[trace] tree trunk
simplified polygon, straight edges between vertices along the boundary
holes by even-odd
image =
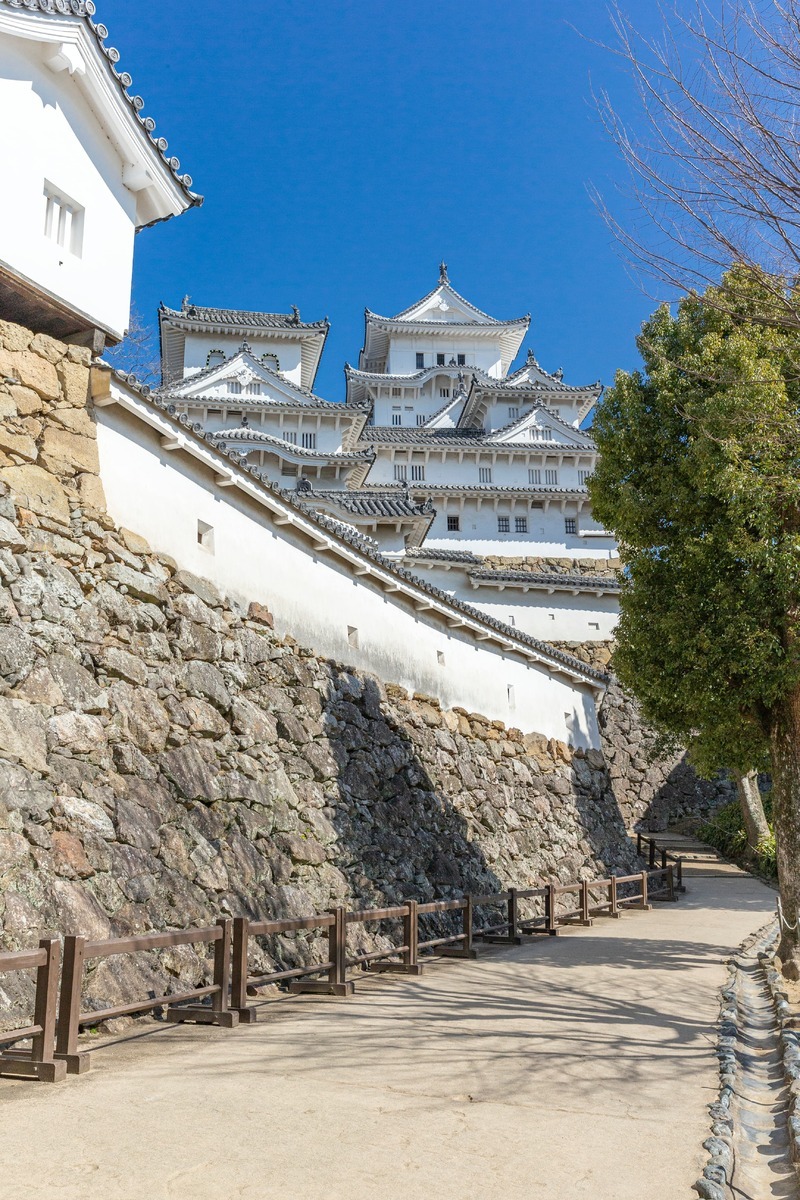
[[[744,775],[738,775],[736,779],[737,793],[747,836],[748,849],[754,857],[759,846],[769,835],[769,830],[758,785],[757,772],[752,771]]]
[[[773,819],[776,841],[776,855],[780,894],[784,917],[778,951],[785,977],[800,980],[800,934],[797,928],[800,910],[800,688],[795,688],[771,714],[770,744],[773,787]]]

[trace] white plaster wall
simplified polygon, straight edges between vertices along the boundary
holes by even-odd
[[[502,365],[499,334],[495,337],[469,337],[455,329],[448,329],[446,323],[442,323],[441,332],[419,335],[391,334],[386,364],[386,373],[413,373],[416,369],[416,353],[424,353],[426,367],[436,365],[436,355],[444,352],[446,364],[460,353],[465,354],[466,362],[465,370],[471,367],[478,367],[494,377],[502,377]]]
[[[462,508],[461,497],[455,495],[443,502],[441,497],[434,497],[435,516],[425,541],[426,548],[465,550],[480,555],[529,556],[607,559],[616,555],[615,541],[611,536],[583,536],[581,532],[587,525],[591,531],[597,523],[592,521],[587,505],[579,514],[576,502],[568,502],[563,513],[559,502],[552,503],[548,509],[531,507],[530,501],[523,497],[499,498],[495,512],[494,499],[486,500],[480,508],[474,499],[464,496]],[[514,516],[527,516],[528,526],[527,535],[514,532]],[[461,528],[458,532],[447,532],[447,514],[459,515]],[[497,528],[497,515],[508,515],[511,532],[502,535]],[[576,518],[578,531],[575,535],[565,533],[566,517]]]
[[[593,689],[577,685],[449,626],[432,612],[416,612],[408,601],[386,593],[337,559],[312,549],[291,526],[277,526],[263,507],[234,488],[219,488],[212,473],[187,455],[161,450],[159,434],[116,404],[98,410],[98,439],[102,477],[111,514],[117,522],[142,534],[158,550],[173,556],[181,566],[207,578],[244,606],[253,599],[270,606],[277,626],[320,654],[375,673],[382,679],[434,695],[447,707],[459,705],[520,727],[587,747],[599,745]],[[197,543],[198,519],[214,527],[214,554]],[[358,649],[350,643],[348,628],[358,629]]]
[[[423,456],[409,458],[409,449],[391,443],[375,441],[377,458],[370,472],[370,483],[388,483],[394,481],[394,466],[396,462],[425,462],[425,484],[464,485],[477,485],[481,483],[480,471],[484,466],[491,469],[491,484],[498,487],[529,487],[528,468],[541,470],[542,485],[546,484],[545,470],[552,469],[557,472],[556,486],[562,488],[575,488],[584,486],[580,481],[579,470],[592,470],[595,458],[595,451],[588,450],[577,459],[571,455],[559,461],[560,454],[557,446],[544,450],[532,442],[530,452],[526,449],[514,452],[484,448],[477,452],[468,448],[451,449],[434,445],[411,449],[411,454]],[[370,429],[366,428],[362,436],[362,442],[370,443]]]
[[[40,44],[0,34],[0,161],[3,179],[0,188],[0,260],[121,337],[129,320],[136,198],[122,183],[122,163],[74,81],[66,71],[55,74],[43,64]],[[79,258],[45,236],[45,179],[85,209],[82,252]]]
[[[257,359],[263,354],[274,354],[278,358],[281,374],[297,385],[301,385],[301,346],[299,341],[258,336],[254,333],[240,334],[211,334],[187,332],[185,336],[184,363],[184,377],[189,376],[206,368],[208,353],[213,350],[223,350],[228,358],[232,358],[246,339]]]

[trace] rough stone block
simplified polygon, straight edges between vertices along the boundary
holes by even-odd
[[[60,388],[57,372],[52,363],[30,352],[13,352],[9,355],[10,363],[7,374],[17,379],[22,386],[30,388],[45,400],[55,400],[59,398]]]
[[[75,472],[99,473],[99,462],[96,439],[50,425],[45,430],[42,446],[42,453],[54,464],[64,464]]]
[[[120,563],[111,563],[104,568],[105,576],[125,586],[130,594],[141,600],[156,604],[163,604],[167,602],[169,597],[165,586],[150,575],[144,572],[137,571]]]
[[[49,472],[34,464],[15,466],[7,466],[0,469],[0,480],[9,487],[14,497],[21,501],[24,506],[35,513],[53,518],[63,525],[69,525],[70,509],[66,492],[57,479]]]
[[[38,710],[26,703],[15,700],[0,698],[0,754],[34,771],[47,772],[47,740],[45,719]]]

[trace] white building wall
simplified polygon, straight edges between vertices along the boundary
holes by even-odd
[[[111,516],[119,523],[145,536],[154,548],[175,558],[180,566],[209,579],[243,606],[254,600],[266,604],[274,614],[277,630],[289,633],[316,652],[376,674],[379,678],[434,695],[447,707],[458,705],[516,726],[586,747],[599,746],[594,691],[453,628],[432,611],[418,612],[408,600],[384,592],[366,577],[359,577],[339,559],[313,549],[291,525],[278,526],[263,506],[234,487],[221,488],[214,480],[215,473],[184,453],[163,451],[159,433],[115,404],[98,410],[98,440],[102,477]],[[213,529],[213,553],[198,542],[198,521]]]
[[[445,501],[434,496],[436,514],[425,541],[425,548],[469,551],[479,556],[593,558],[604,561],[616,556],[616,547],[612,535],[598,536],[597,523],[592,520],[587,505],[579,514],[576,503],[568,503],[563,513],[559,502],[553,503],[548,509],[532,507],[530,501],[523,497],[498,500],[496,509],[492,498],[479,507],[474,499],[454,497]],[[459,517],[460,530],[447,532],[447,514]],[[510,530],[507,534],[498,532],[498,516],[508,515]],[[527,533],[517,533],[515,527],[515,517],[527,519]],[[578,533],[566,534],[567,518],[575,519]]]
[[[412,373],[418,369],[416,359],[418,353],[424,354],[424,367],[436,366],[436,355],[444,353],[445,363],[449,364],[451,357],[457,359],[459,354],[463,354],[466,360],[464,368],[477,367],[494,377],[502,376],[502,364],[500,346],[500,337],[471,337],[455,328],[449,330],[443,322],[441,332],[416,335],[391,333],[385,371],[390,374],[403,374]]]
[[[119,336],[128,328],[136,205],[136,196],[122,184],[122,163],[75,83],[66,70],[55,75],[44,63],[43,54],[55,48],[0,33],[0,261]],[[45,236],[46,184],[83,210],[80,233],[73,242],[79,253]]]
[[[617,594],[598,595],[587,592],[575,596],[568,592],[532,589],[524,593],[521,588],[510,586],[501,591],[497,586],[472,587],[465,570],[454,568],[446,569],[441,565],[419,563],[411,568],[423,578],[458,599],[470,604],[490,616],[543,641],[564,641],[587,642],[606,641],[612,637],[619,617],[619,603]]]

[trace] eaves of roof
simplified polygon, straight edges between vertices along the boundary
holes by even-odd
[[[570,675],[592,685],[605,687],[609,681],[608,675],[589,666],[569,654],[504,623],[452,596],[375,551],[372,541],[339,522],[323,515],[297,498],[284,492],[255,467],[249,465],[244,455],[234,448],[220,447],[198,422],[193,423],[184,415],[175,415],[157,394],[138,386],[134,378],[103,364],[103,369],[108,375],[131,389],[146,405],[158,411],[190,438],[202,444],[215,455],[255,482],[264,496],[277,500],[309,522],[350,546],[364,558],[369,559],[382,571],[433,598],[446,609],[450,609],[485,628],[496,632],[504,645],[528,648],[543,666],[561,667]]]
[[[504,583],[574,592],[584,591],[617,593],[622,589],[619,581],[610,577],[579,575],[565,573],[544,574],[522,571],[494,569],[479,569],[468,573],[470,578],[475,583]]]
[[[327,318],[314,322],[302,322],[291,314],[272,313],[256,311],[226,309],[189,304],[184,308],[176,310],[161,304],[158,312],[174,324],[179,324],[186,328],[194,328],[199,325],[229,326],[231,332],[242,330],[284,330],[320,336],[327,334],[330,326]]]
[[[371,461],[374,456],[367,450],[328,453],[304,448],[272,435],[246,427],[231,430],[215,431],[209,434],[214,443],[224,449],[229,442],[239,442],[256,446],[271,446],[288,457],[327,462],[348,462]]]
[[[533,453],[540,451],[556,452],[560,447],[566,453],[594,453],[594,444],[586,445],[579,440],[569,443],[550,441],[500,442],[495,440],[495,434],[488,434],[482,429],[469,429],[457,427],[450,429],[428,428],[424,426],[411,427],[365,426],[359,441],[371,444],[387,444],[409,448],[448,447],[454,450],[467,449],[481,449],[498,453],[513,451]],[[574,434],[578,432],[572,426],[564,426]]]
[[[338,506],[349,512],[370,517],[404,518],[430,517],[435,512],[428,502],[417,502],[404,496],[348,490],[344,489],[320,491],[315,489],[306,495],[307,502],[311,503],[315,499]]]

